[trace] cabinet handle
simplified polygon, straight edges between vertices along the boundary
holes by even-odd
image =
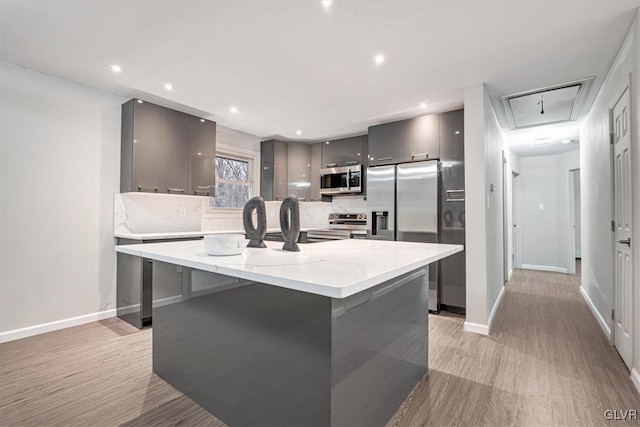
[[[463,193],[466,191],[463,189],[458,189],[456,190],[448,190],[445,192],[450,193]]]
[[[158,188],[156,187],[150,188],[152,187],[144,187],[138,186],[138,190],[139,192],[143,192],[143,191],[147,190],[155,192],[158,192]]]
[[[205,194],[203,195],[209,196],[210,194],[211,193],[207,190],[203,190],[196,188],[194,192],[194,195]]]
[[[201,189],[207,189],[212,187],[212,185],[208,185],[204,186],[196,185],[196,188]]]
[[[175,192],[178,193],[185,193],[185,191],[184,189],[172,188],[167,188],[167,193]]]
[[[392,157],[384,157],[382,158],[378,158],[377,161],[386,161],[391,160],[394,158]]]
[[[348,165],[355,164],[357,163],[357,160],[352,160],[354,161],[348,161],[344,163]]]
[[[326,164],[326,167],[329,168],[337,166],[337,163],[330,163]]]
[[[452,199],[448,198],[447,197],[446,202],[463,202],[466,200],[463,198],[458,198]]]
[[[429,153],[420,153],[416,154],[412,154],[412,160],[413,160],[417,157],[423,157],[424,155],[425,159],[428,159],[429,157]]]

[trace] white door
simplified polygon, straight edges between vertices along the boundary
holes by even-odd
[[[631,179],[629,92],[628,88],[613,109],[614,175],[614,208],[615,242],[615,264],[614,291],[615,297],[614,312],[614,344],[626,364],[630,368],[632,364],[632,258],[631,235],[632,230]]]

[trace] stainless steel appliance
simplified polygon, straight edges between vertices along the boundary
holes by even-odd
[[[465,244],[464,128],[464,109],[441,114],[439,131],[440,161],[424,161],[385,166],[368,167],[366,177],[367,192],[368,238],[374,239],[434,243]],[[431,265],[429,273],[429,310],[435,312],[442,310],[463,312],[466,306],[466,279],[465,256],[464,251]]]
[[[320,171],[320,194],[327,195],[358,193],[362,193],[362,165],[355,165],[353,166],[338,167],[322,169]]]
[[[393,240],[414,242],[435,243],[439,242],[439,226],[438,219],[439,161],[423,161],[396,165],[372,167],[367,170],[367,199],[368,213],[371,219],[369,225],[368,238],[380,240]],[[438,263],[429,266],[429,310],[438,311]]]
[[[329,216],[329,228],[323,229],[307,230],[307,241],[312,242],[331,240],[349,239],[353,238],[358,239],[367,239],[367,214],[361,213],[331,213]]]

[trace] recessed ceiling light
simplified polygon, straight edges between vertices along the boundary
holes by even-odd
[[[568,144],[572,142],[572,140],[570,139],[562,139],[561,143],[562,142],[564,144]]]
[[[322,0],[321,2],[325,9],[329,9],[332,3],[332,0]]]
[[[165,82],[164,87],[167,91],[169,91],[173,90],[173,85],[170,83],[166,83]]]
[[[297,130],[296,133],[296,135],[301,135],[302,133],[302,131],[301,130]]]
[[[425,109],[427,106],[428,105],[424,102],[423,102],[419,104],[419,107],[423,109]]]
[[[238,113],[238,111],[237,107],[233,106],[232,105],[229,109],[230,112],[234,114]]]
[[[143,101],[139,99],[136,101],[139,103],[143,103]]]
[[[374,57],[374,60],[377,65],[381,65],[385,60],[385,58],[383,54],[379,54]]]
[[[115,73],[120,73],[122,70],[120,66],[116,64],[110,66],[111,70]]]

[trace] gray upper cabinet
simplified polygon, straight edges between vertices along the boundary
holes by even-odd
[[[216,139],[216,123],[208,120],[203,119],[193,116],[189,116],[188,120],[189,126],[189,168],[188,193],[192,195],[209,196],[214,196],[215,184],[215,161]]]
[[[287,145],[284,141],[270,140],[261,142],[261,174],[260,178],[261,182],[260,192],[262,197],[267,201],[282,200],[287,197],[288,185],[288,154]]]
[[[322,168],[330,168],[334,167],[341,166],[342,160],[342,140],[336,140],[334,141],[326,141],[322,146]]]
[[[163,130],[161,125],[163,121],[163,108],[146,102],[140,102],[129,101],[130,106],[126,109],[129,114],[126,118],[131,124],[125,127],[131,128],[131,139],[127,140],[127,151],[132,152],[132,156],[126,156],[131,162],[127,170],[130,180],[121,182],[121,191],[160,192],[162,185],[162,177],[160,172],[162,161]],[[123,148],[123,161],[125,157]],[[125,117],[123,113],[123,122]]]
[[[365,163],[365,136],[352,137],[329,141],[321,144],[322,150],[322,168],[328,168],[346,166],[351,166]]]
[[[405,121],[405,125],[403,133],[402,144],[402,161],[406,162],[422,160],[437,159],[440,157],[439,148],[439,118],[438,114],[432,114]]]
[[[322,200],[320,193],[320,169],[323,167],[322,162],[322,143],[317,143],[312,145],[310,151],[311,157],[311,165],[310,172],[311,176],[310,183],[311,181],[310,190],[310,201],[318,201]]]
[[[369,165],[372,166],[399,163],[402,159],[402,142],[404,126],[404,122],[394,122],[392,123],[384,124],[370,127],[368,135]]]
[[[164,130],[162,149],[162,192],[170,194],[186,194],[188,185],[189,151],[189,132],[188,115],[184,113],[169,109],[163,108],[164,120],[163,124]]]
[[[208,195],[195,190],[200,186],[209,188],[212,196],[214,182],[216,126],[215,122],[203,121],[199,118],[141,100],[133,99],[122,105],[121,164],[121,192],[152,192],[159,193]]]
[[[288,184],[288,195],[296,195],[300,201],[310,201],[311,171],[311,146],[307,144],[297,143],[292,143],[287,145],[287,153],[288,165],[287,170],[288,176],[287,180]]]

